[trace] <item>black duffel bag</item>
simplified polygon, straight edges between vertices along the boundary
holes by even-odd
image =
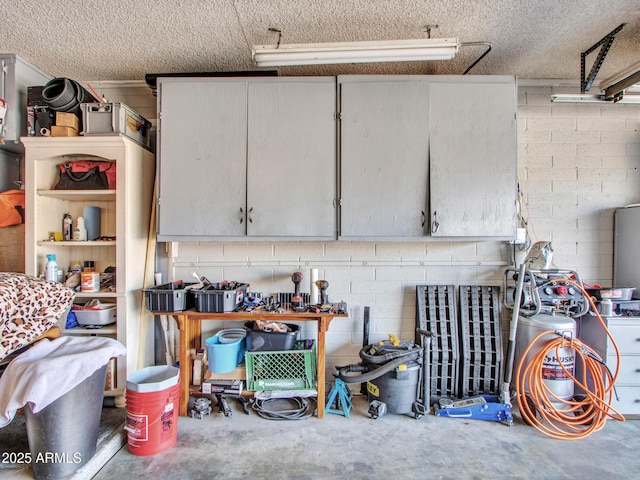
[[[58,177],[52,188],[55,190],[85,190],[116,189],[116,166],[114,162],[105,161],[79,160],[77,161],[69,162],[58,165]]]

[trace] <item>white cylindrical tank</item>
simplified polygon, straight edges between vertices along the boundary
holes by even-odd
[[[576,338],[576,323],[573,318],[562,315],[544,314],[540,313],[529,317],[521,315],[518,319],[514,363],[515,369],[519,365],[523,355],[527,348],[539,334],[545,331],[561,332],[566,338]],[[550,349],[546,353],[541,372],[543,383],[558,397],[564,400],[570,400],[574,395],[574,382],[564,371],[560,363],[575,376],[575,351],[569,347],[559,347],[557,354],[561,358],[557,358],[555,348]],[[529,352],[524,361],[523,367],[535,355],[551,340],[558,339],[557,335],[550,333],[539,338]],[[525,382],[524,387],[525,393],[531,392],[529,385]],[[558,403],[557,408],[563,410],[562,403]]]

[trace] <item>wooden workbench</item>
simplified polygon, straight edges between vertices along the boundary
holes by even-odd
[[[193,349],[201,348],[201,320],[232,321],[238,321],[265,320],[283,322],[291,321],[298,322],[317,321],[317,418],[324,418],[325,408],[325,336],[333,317],[347,317],[347,314],[298,312],[290,311],[279,313],[268,312],[260,313],[243,312],[215,313],[197,312],[193,310],[179,312],[154,312],[154,315],[164,315],[171,316],[176,320],[180,334],[180,375],[181,385],[179,413],[182,417],[187,415],[193,361],[190,354]]]

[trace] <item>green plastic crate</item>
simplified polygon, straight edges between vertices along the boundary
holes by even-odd
[[[314,349],[267,351],[247,351],[245,355],[246,375],[247,391],[294,390],[314,390],[316,386],[316,355]]]

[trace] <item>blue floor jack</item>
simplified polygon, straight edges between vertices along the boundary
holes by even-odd
[[[438,404],[434,404],[433,411],[434,415],[439,416],[455,418],[464,418],[478,420],[485,420],[505,423],[510,426],[513,425],[513,418],[510,403],[501,403],[499,397],[494,395],[480,395],[459,400],[454,400],[447,398],[441,398]]]

